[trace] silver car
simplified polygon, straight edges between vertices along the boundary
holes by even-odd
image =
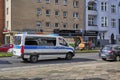
[[[99,53],[99,57],[104,60],[120,60],[120,45],[115,44],[113,45],[107,45],[102,48]]]

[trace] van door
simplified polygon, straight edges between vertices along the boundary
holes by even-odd
[[[64,54],[68,52],[67,48],[69,47],[68,44],[64,39],[65,38],[59,38],[59,46],[60,44],[59,48],[60,46],[59,53],[60,53]]]
[[[47,59],[52,58],[56,58],[58,55],[59,57],[58,52],[58,48],[56,48],[56,37],[40,37],[38,41],[39,43],[39,47],[43,48],[40,50],[42,50],[40,56],[41,59],[45,59],[43,58]]]
[[[16,36],[15,35],[14,40],[13,53],[13,54],[17,56],[21,56],[21,47],[22,41],[21,43],[22,39],[22,36]]]

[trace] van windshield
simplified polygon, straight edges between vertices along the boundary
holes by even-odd
[[[14,44],[16,45],[20,45],[21,43],[21,36],[14,36]]]

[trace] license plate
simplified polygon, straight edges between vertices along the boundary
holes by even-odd
[[[24,55],[24,58],[30,58],[30,55]]]
[[[107,56],[105,54],[101,54],[101,56]]]

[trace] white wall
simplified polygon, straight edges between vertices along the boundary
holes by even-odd
[[[5,27],[9,30],[11,31],[11,0],[5,0]],[[8,20],[8,25],[7,23]],[[8,11],[7,9],[8,7]],[[8,13],[8,14],[7,15],[7,13]]]

